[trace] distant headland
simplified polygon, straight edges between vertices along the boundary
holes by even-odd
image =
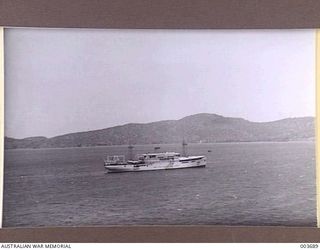
[[[48,138],[44,137],[31,137],[20,139],[5,137],[5,149],[32,148],[52,148],[75,147],[101,146],[106,145],[151,144],[181,143],[183,139],[190,143],[238,142],[278,141],[296,141],[313,140],[315,136],[314,117],[310,117],[288,118],[270,122],[253,122],[240,118],[225,117],[217,114],[200,113],[200,114],[191,115],[178,120],[167,120],[148,123],[133,123],[97,130],[73,133]]]

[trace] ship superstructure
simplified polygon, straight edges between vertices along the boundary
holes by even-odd
[[[198,168],[206,166],[206,156],[182,156],[178,153],[174,152],[164,152],[162,153],[149,153],[137,155],[136,160],[130,160],[126,161],[124,155],[120,155],[108,156],[104,163],[105,169],[109,172],[135,172],[139,171],[162,170],[167,170],[187,168]]]

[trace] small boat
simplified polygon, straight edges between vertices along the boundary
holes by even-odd
[[[149,153],[137,155],[136,160],[130,160],[126,161],[124,155],[119,155],[107,156],[107,159],[104,160],[104,166],[108,173],[131,172],[145,171],[158,170],[168,170],[190,168],[200,168],[206,166],[206,156],[182,156],[178,153],[174,152],[164,152],[162,153]],[[184,147],[187,144],[183,144]]]

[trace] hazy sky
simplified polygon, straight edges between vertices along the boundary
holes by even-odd
[[[148,122],[169,119],[179,119],[185,116],[197,113],[215,113],[225,116],[240,117],[253,121],[270,121],[288,117],[315,116],[315,33],[310,30],[210,30],[203,31],[163,30],[95,30],[73,29],[6,29],[5,34],[5,132],[7,136],[19,138],[42,135],[49,137],[66,133],[98,129],[133,122]]]

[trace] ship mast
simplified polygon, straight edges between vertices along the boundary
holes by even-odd
[[[182,148],[182,156],[186,157],[187,156],[187,152],[186,147],[188,145],[183,137]]]
[[[133,160],[133,150],[134,146],[130,144],[129,143],[128,150],[128,160]]]
[[[128,144],[128,160],[132,161],[133,159],[134,161],[133,157],[134,159],[133,150],[134,146],[132,145],[131,134],[129,130],[129,128],[127,132]]]

